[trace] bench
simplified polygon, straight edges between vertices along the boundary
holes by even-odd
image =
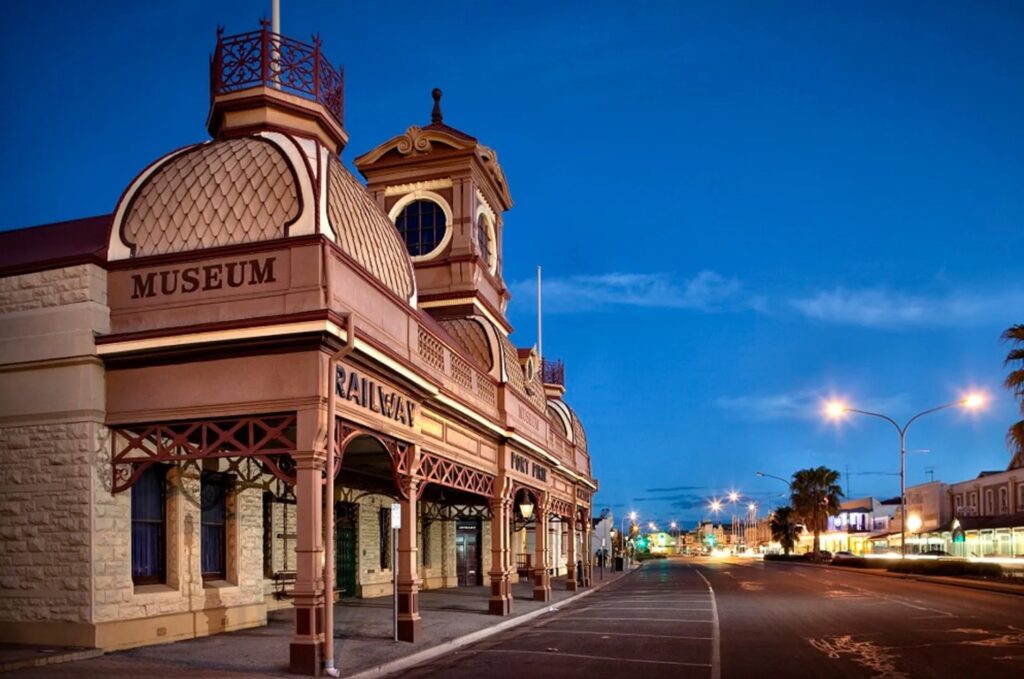
[[[281,570],[275,572],[272,576],[272,580],[275,588],[274,595],[274,599],[288,599],[292,597],[294,592],[294,587],[297,577],[297,572],[293,570]],[[342,589],[334,588],[335,600],[339,600],[343,593]]]

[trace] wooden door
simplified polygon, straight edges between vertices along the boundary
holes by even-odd
[[[336,508],[336,542],[335,546],[336,570],[336,584],[342,598],[352,597],[356,596],[357,578],[357,565],[356,561],[357,547],[357,506],[353,503],[337,503]]]

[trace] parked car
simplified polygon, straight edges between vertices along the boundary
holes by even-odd
[[[844,560],[855,559],[859,557],[851,552],[846,550],[836,552],[833,557],[833,562],[840,562]]]
[[[950,557],[954,555],[944,550],[940,549],[931,549],[926,551],[922,552],[922,555],[928,556],[943,557]]]
[[[809,561],[819,561],[824,563],[831,562],[833,558],[832,553],[826,550],[819,550],[817,559],[815,559],[815,552],[808,552],[802,555],[804,560]]]

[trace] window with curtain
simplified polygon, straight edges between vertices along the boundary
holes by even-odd
[[[207,472],[203,472],[201,479],[201,571],[204,580],[226,580],[226,500],[229,487],[229,480],[226,474]]]
[[[386,570],[390,568],[391,556],[391,511],[390,507],[382,507],[379,511],[379,538],[380,560],[380,570]]]
[[[136,481],[131,490],[131,537],[132,579],[134,584],[150,584],[166,582],[166,529],[165,512],[166,492],[165,488],[166,467],[154,463]]]

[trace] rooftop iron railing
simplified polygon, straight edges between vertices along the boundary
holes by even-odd
[[[542,359],[543,369],[542,377],[545,384],[554,384],[565,387],[565,367],[562,360],[554,360]]]
[[[229,36],[223,36],[223,27],[218,27],[216,49],[210,60],[211,75],[210,79],[211,97],[259,86],[272,87],[322,104],[339,124],[343,124],[344,102],[343,90],[344,80],[344,69],[335,69],[323,55],[319,36],[313,35],[311,45],[270,31],[268,21],[262,20],[260,30]]]

